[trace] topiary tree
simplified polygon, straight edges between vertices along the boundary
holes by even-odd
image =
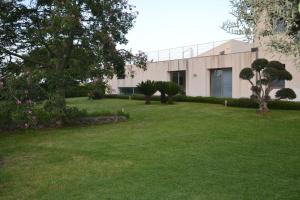
[[[179,93],[180,92],[180,88],[176,83],[172,82],[167,82],[166,85],[166,93],[168,96],[168,102],[169,104],[173,104],[173,97]]]
[[[157,89],[160,93],[161,94],[160,99],[161,103],[163,104],[167,103],[167,99],[166,95],[167,85],[168,82],[162,81],[157,81],[156,84]]]
[[[264,59],[257,59],[252,63],[251,68],[244,68],[240,73],[240,78],[244,80],[248,80],[252,86],[251,89],[254,94],[250,97],[253,99],[259,104],[259,112],[264,113],[269,111],[268,106],[268,102],[271,100],[270,95],[271,91],[275,89],[274,85],[274,81],[288,81],[292,80],[292,75],[285,69],[285,65],[277,61],[273,61],[269,62],[268,60]],[[296,99],[296,94],[292,89],[286,88],[282,88],[276,92],[275,98],[280,99]],[[256,73],[256,83],[253,82],[253,79],[255,76]]]
[[[151,95],[152,97],[157,90],[156,85],[156,83],[154,81],[148,80],[145,82],[143,81],[137,85],[137,89],[143,94],[145,95],[145,104],[151,104]]]

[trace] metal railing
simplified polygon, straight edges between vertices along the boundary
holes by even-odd
[[[148,61],[153,62],[166,61],[170,60],[183,59],[201,56],[203,54],[207,54],[206,56],[210,55],[214,55],[219,53],[221,52],[214,52],[215,48],[229,41],[231,41],[229,40],[223,40],[221,41],[215,41],[207,43],[198,44],[192,45],[173,48],[161,50],[156,51],[146,52],[146,54],[148,57]],[[235,39],[231,39],[240,41],[247,42],[245,38],[234,38]]]

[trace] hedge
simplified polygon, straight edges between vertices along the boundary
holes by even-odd
[[[91,88],[91,86],[89,85],[84,85],[80,86],[76,86],[66,90],[66,96],[67,98],[80,97],[87,97],[89,92],[90,92]]]
[[[225,100],[227,100],[227,106],[232,107],[253,108],[258,108],[258,104],[254,101],[248,98],[243,98],[237,99],[231,98],[227,98],[205,97],[194,97],[178,95],[174,97],[174,101],[181,102],[190,102],[201,103],[218,104],[223,105],[225,104]],[[276,100],[272,100],[268,105],[270,109],[289,110],[300,110],[300,102],[284,101]],[[105,95],[105,99],[106,98],[114,99],[112,98],[121,99],[143,100],[144,100],[144,96],[142,95],[134,95],[130,96],[126,95]],[[160,97],[158,96],[154,96],[150,99],[153,101],[160,101]]]

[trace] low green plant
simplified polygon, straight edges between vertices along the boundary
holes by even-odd
[[[231,107],[252,108],[258,108],[258,106],[257,102],[252,99],[246,98],[235,99],[233,98],[223,98],[209,97],[205,97],[199,96],[195,97],[179,95],[175,95],[172,99],[178,102],[187,102],[202,103],[215,104],[224,105],[226,100],[227,102],[227,106]],[[281,100],[271,100],[268,104],[268,105],[270,109],[283,110],[300,110],[300,102],[289,101]],[[105,98],[118,99],[128,99],[129,96],[123,95],[105,95]],[[144,100],[144,96],[140,95],[134,95],[130,97],[133,100]],[[160,97],[158,96],[152,96],[150,101],[160,101]]]
[[[168,96],[168,102],[169,104],[173,104],[174,102],[173,97],[176,95],[180,92],[180,87],[175,83],[171,82],[167,82],[166,85],[165,91]]]
[[[88,95],[89,99],[98,100],[103,98],[105,94],[104,91],[99,89],[100,90],[95,90],[91,91]]]
[[[143,81],[137,85],[138,90],[145,96],[145,104],[151,104],[151,98],[155,93],[157,90],[156,83],[154,81],[148,80],[145,82]]]
[[[160,102],[163,104],[167,103],[167,98],[166,93],[168,82],[162,81],[157,81],[156,84],[157,89],[160,93]]]

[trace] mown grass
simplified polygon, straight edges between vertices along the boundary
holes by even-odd
[[[300,199],[300,111],[272,111],[269,115],[262,117],[257,115],[253,109],[227,108],[220,105],[189,103],[179,103],[175,105],[160,105],[157,101],[153,105],[145,106],[142,101],[114,100],[89,101],[84,98],[69,99],[68,104],[87,109],[89,113],[123,110],[130,113],[130,118],[128,122],[96,126],[79,127],[9,134],[9,133],[0,134],[0,199],[121,199],[136,200],[195,199]]]

